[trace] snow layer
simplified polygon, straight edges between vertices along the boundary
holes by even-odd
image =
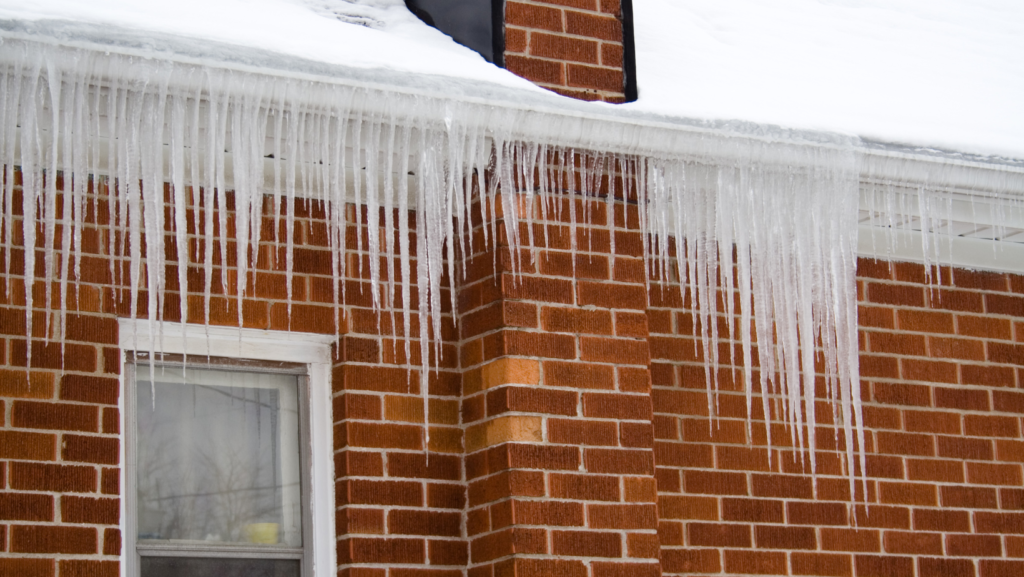
[[[712,0],[634,0],[640,108],[665,114],[709,118],[735,118],[801,129],[823,130],[894,142],[1024,158],[1024,11],[1024,2],[1015,0]]]
[[[509,86],[530,87],[530,83],[493,66],[473,51],[455,43],[450,37],[423,23],[407,10],[402,0],[361,0],[353,3],[342,0],[173,0],[35,0],[29,4],[16,0],[0,0],[0,20],[31,21],[63,21],[112,26],[125,29],[253,48],[314,61],[360,68],[380,68],[425,75],[453,76]]]
[[[639,100],[621,109],[672,117],[749,121],[793,128],[835,132],[889,142],[1024,159],[1024,112],[1019,104],[1024,96],[1024,3],[1011,0],[757,0],[634,0]],[[400,0],[197,0],[33,0],[0,0],[0,20],[27,21],[63,20],[254,48],[329,64],[466,80],[497,88],[536,90],[528,83],[494,66],[409,14]]]

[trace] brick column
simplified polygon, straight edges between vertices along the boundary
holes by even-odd
[[[335,351],[334,388],[336,507],[339,577],[429,576],[444,577],[459,575],[467,560],[467,547],[463,537],[462,518],[466,491],[462,470],[462,431],[457,420],[461,378],[454,369],[458,362],[451,311],[445,310],[441,338],[446,342],[438,371],[431,370],[429,385],[429,456],[424,431],[425,416],[419,380],[423,369],[418,338],[420,317],[412,315],[410,336],[404,334],[402,315],[373,311],[372,290],[380,290],[383,303],[400,303],[402,289],[396,282],[396,295],[386,296],[386,277],[378,288],[370,285],[369,252],[349,251],[351,260],[364,259],[362,266],[349,266],[344,316],[348,325]],[[359,227],[351,224],[348,236],[363,235],[363,247],[369,247],[365,215]],[[401,270],[396,256],[381,253],[381,259],[396,258],[394,270]],[[412,287],[413,303],[418,297],[418,288]],[[411,340],[408,359],[405,346],[406,338]],[[385,276],[388,269],[383,263],[380,269]],[[446,293],[441,302],[451,302]]]
[[[499,244],[497,255],[479,250],[472,257],[460,295],[464,383],[462,417],[466,433],[466,476],[468,483],[467,533],[470,541],[469,577],[547,575],[604,576],[659,575],[656,500],[654,470],[644,273],[635,207],[616,201],[611,215],[604,200],[590,202],[590,223],[576,229],[578,251],[571,251],[568,209],[560,211],[565,219],[542,222],[537,209],[534,239],[539,248],[535,264],[524,249],[520,279],[510,275],[511,255],[505,242]],[[583,201],[566,194],[555,202],[577,202],[577,214],[584,214]],[[524,243],[528,235],[522,222]]]

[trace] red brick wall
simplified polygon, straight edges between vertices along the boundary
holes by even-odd
[[[776,413],[772,414],[773,461],[769,468],[761,400],[755,397],[752,441],[746,439],[746,401],[727,367],[721,374],[720,418],[708,420],[703,364],[693,343],[692,315],[675,293],[653,293],[650,320],[662,569],[666,575],[733,574],[899,576],[956,575],[990,577],[1024,574],[1024,438],[1022,434],[1024,371],[1024,276],[955,270],[955,286],[926,288],[923,266],[905,263],[889,264],[861,259],[858,270],[861,365],[867,436],[867,504],[859,490],[853,507],[847,482],[841,475],[841,455],[836,452],[830,411],[822,404],[817,413],[828,418],[818,429],[818,478],[808,475],[807,460],[794,451]],[[728,359],[727,342],[719,358]]]
[[[505,67],[512,72],[560,94],[584,100],[598,100],[610,102],[623,102],[625,98],[623,70],[623,35],[619,0],[511,0],[506,2],[505,37]]]
[[[66,339],[62,357],[61,344],[44,342],[45,320],[39,307],[44,297],[42,284],[36,285],[33,339],[26,339],[24,284],[24,251],[19,247],[10,252],[11,275],[5,278],[0,295],[0,353],[4,365],[0,370],[0,497],[0,575],[48,576],[55,575],[118,576],[117,556],[121,547],[120,518],[118,377],[120,370],[116,316],[111,312],[112,292],[108,285],[106,260],[83,259],[83,275],[89,280],[71,294]],[[94,253],[100,239],[96,227],[84,233],[83,242]],[[32,369],[26,373],[27,347],[32,347]],[[37,274],[42,274],[42,250],[37,251]],[[13,228],[20,245],[20,212]]]
[[[443,353],[438,371],[429,372],[429,456],[425,453],[424,410],[420,392],[419,316],[412,316],[410,358],[406,360],[402,316],[378,315],[372,310],[371,290],[378,290],[365,282],[362,291],[350,285],[346,295],[345,316],[348,322],[333,372],[335,430],[334,434],[339,575],[355,577],[443,577],[461,575],[467,561],[467,546],[462,527],[466,496],[462,459],[462,436],[458,408],[461,386],[454,327],[447,289],[441,297],[445,314],[442,327]],[[400,288],[390,300],[382,285],[382,303],[402,301]],[[365,213],[360,228],[364,247],[368,246]],[[363,253],[362,275],[369,279],[368,256]],[[381,285],[386,278],[387,268],[382,250]],[[418,290],[412,288],[411,305],[418,306]],[[351,227],[349,247],[354,247],[355,227]],[[349,274],[357,277],[360,271],[349,264]],[[350,249],[350,264],[358,254]]]
[[[747,443],[745,399],[724,369],[718,419],[708,420],[703,366],[692,341],[692,314],[676,292],[645,287],[635,204],[575,198],[578,215],[591,214],[590,223],[570,228],[568,199],[544,221],[534,205],[536,260],[521,252],[522,278],[513,278],[507,241],[488,249],[475,225],[466,277],[457,279],[458,311],[444,311],[442,367],[430,377],[430,450],[425,458],[417,339],[406,360],[401,322],[372,313],[367,259],[352,248],[333,380],[339,574],[355,577],[559,575],[583,576],[682,574],[969,575],[988,577],[1024,574],[1024,438],[1024,277],[956,271],[955,284],[929,293],[919,265],[860,262],[862,372],[868,433],[868,499],[852,505],[824,405],[818,440],[819,475],[812,478],[773,414],[773,465],[768,467],[760,403],[756,401],[752,443]],[[12,250],[11,294],[0,297],[0,575],[115,575],[120,548],[117,317],[127,315],[126,290],[113,285],[104,253],[108,229],[102,219],[85,230],[84,279],[72,299],[63,367],[58,345],[43,344],[43,316],[37,307],[33,339],[24,335],[23,251]],[[300,202],[298,206],[292,331],[335,332],[323,213]],[[244,303],[245,326],[288,330],[284,264],[268,257],[284,250],[266,219],[258,285]],[[235,325],[237,299],[220,287],[218,262],[212,324]],[[190,321],[201,322],[202,273],[189,274]],[[176,320],[178,286],[172,263],[166,318]],[[25,382],[25,350],[33,346],[33,368]],[[351,226],[348,247],[366,229]],[[519,223],[522,239],[530,238],[527,223]]]

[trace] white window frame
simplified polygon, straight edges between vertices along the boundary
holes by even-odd
[[[310,490],[307,511],[312,535],[303,535],[304,546],[310,548],[311,570],[308,574],[317,577],[328,577],[336,574],[336,555],[331,374],[331,345],[336,339],[332,336],[309,333],[244,329],[130,319],[119,319],[119,344],[121,351],[121,390],[119,405],[121,418],[120,451],[121,520],[120,527],[122,531],[121,576],[128,577],[130,564],[136,552],[126,545],[132,541],[127,534],[128,518],[126,491],[135,486],[127,481],[135,475],[135,464],[127,461],[127,434],[133,434],[126,420],[126,365],[130,353],[147,354],[151,351],[172,355],[231,358],[304,364],[308,367],[308,446]]]

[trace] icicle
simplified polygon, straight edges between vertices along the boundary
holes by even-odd
[[[72,162],[73,186],[72,193],[73,215],[69,236],[73,240],[74,252],[75,301],[77,309],[81,311],[80,292],[80,282],[82,278],[81,266],[83,231],[86,220],[87,201],[90,173],[88,169],[92,148],[92,139],[88,138],[88,131],[91,126],[93,108],[90,103],[92,92],[83,74],[76,79],[76,98],[73,108],[75,112],[73,123],[74,129],[72,152],[73,156]],[[65,283],[68,276],[66,272],[61,276]],[[66,328],[66,322],[61,325]],[[95,209],[95,196],[93,196]]]
[[[398,200],[399,248],[401,276],[401,292],[404,352],[406,363],[411,365],[411,274],[409,208],[409,189],[408,182],[409,164],[412,129],[407,126],[403,126],[399,128],[400,134],[400,144],[396,152],[399,162],[398,174],[399,174]]]
[[[442,218],[445,255],[450,289],[449,294],[449,300],[453,316],[457,316],[457,300],[454,284],[457,277],[455,269],[456,265],[455,252],[456,245],[455,222],[459,215],[458,200],[462,196],[459,191],[461,171],[459,153],[463,139],[461,125],[453,129],[452,113],[448,105],[445,105],[445,131],[442,136],[448,154],[444,165],[443,176],[444,185]],[[440,364],[442,334],[439,331],[434,335],[438,358],[436,363]]]
[[[294,264],[293,260],[296,194],[295,185],[297,177],[296,172],[299,155],[300,123],[299,118],[300,114],[298,98],[292,93],[288,113],[288,132],[285,155],[286,161],[285,179],[286,197],[286,227],[285,238],[287,308],[290,328],[293,297],[293,276]],[[279,224],[275,221],[275,230],[279,231]]]
[[[75,130],[77,126],[75,115],[78,103],[75,92],[79,84],[69,77],[67,89],[62,89],[62,100],[60,108],[62,129],[53,131],[53,141],[62,140],[62,152],[59,161],[63,168],[62,191],[62,212],[60,216],[61,242],[59,258],[60,262],[58,277],[59,291],[56,304],[60,307],[58,321],[55,326],[54,337],[61,345],[62,357],[64,350],[64,329],[66,325],[68,306],[68,278],[71,261],[72,240],[76,233],[73,227],[74,209],[76,200],[74,192],[74,147],[77,136]],[[57,138],[56,134],[61,134],[63,138]]]
[[[19,113],[23,106],[22,101],[23,70],[22,59],[17,59],[14,64],[10,73],[3,78],[3,89],[0,95],[0,116],[3,120],[2,142],[0,142],[0,160],[4,165],[3,215],[4,281],[6,296],[9,303],[12,295],[11,269],[14,216],[14,189]]]
[[[25,80],[27,85],[24,113],[21,118],[21,163],[23,187],[23,232],[25,252],[25,271],[24,290],[26,306],[26,335],[29,339],[34,338],[34,309],[33,288],[35,273],[36,251],[36,228],[38,201],[40,196],[39,167],[39,156],[42,145],[39,132],[38,101],[41,97],[40,76],[40,61],[36,60],[34,68]],[[32,343],[26,343],[26,372],[32,365]]]
[[[357,109],[352,111],[354,118],[351,122],[352,136],[352,168],[353,190],[353,202],[355,209],[356,247],[357,258],[356,262],[357,276],[362,279],[362,267],[363,237],[362,230],[363,183],[365,164],[363,158],[364,151],[363,140],[363,116],[361,110]],[[361,281],[359,287],[364,286]]]
[[[49,343],[51,336],[51,323],[53,307],[52,292],[55,251],[57,196],[58,167],[60,163],[58,150],[59,140],[58,136],[63,128],[60,121],[62,80],[61,71],[52,60],[47,65],[47,84],[49,89],[50,105],[49,148],[46,162],[45,185],[42,207],[42,215],[44,223],[44,273],[43,277],[44,285],[45,329],[44,340]]]
[[[177,257],[177,275],[179,295],[179,315],[184,328],[188,326],[188,284],[187,280],[188,246],[187,228],[188,204],[186,195],[184,150],[185,142],[185,100],[179,96],[173,99],[170,111],[170,145],[171,185],[173,197],[172,217],[174,221],[175,242]]]
[[[379,217],[380,201],[378,181],[378,164],[380,157],[381,125],[380,117],[376,115],[371,119],[368,133],[365,153],[366,201],[366,211],[367,243],[372,303],[375,309],[379,310],[381,306],[380,292],[380,238]],[[378,313],[378,326],[380,316]]]
[[[120,193],[120,187],[124,185],[123,181],[118,181],[119,169],[116,162],[119,157],[118,138],[119,130],[116,122],[120,119],[118,105],[120,91],[118,79],[116,77],[111,80],[111,84],[107,91],[107,198],[107,221],[112,228],[117,224],[122,236],[124,229],[120,225],[120,214],[118,210],[120,201],[125,196]],[[116,256],[121,254],[118,249],[117,239],[118,235],[112,231],[108,234],[107,253],[109,261],[109,276],[116,286],[120,286],[120,280],[119,273],[122,267],[118,265],[118,260]],[[122,290],[115,290],[115,298],[119,303]]]
[[[212,135],[211,141],[212,149],[210,153],[213,157],[213,181],[215,208],[217,216],[217,243],[219,247],[220,259],[220,274],[219,283],[221,292],[225,295],[225,299],[229,295],[228,278],[227,272],[229,264],[227,247],[229,236],[227,228],[229,216],[227,202],[225,154],[230,101],[227,94],[222,94],[218,102],[210,102],[211,120],[207,128]],[[229,85],[230,78],[223,80],[222,85]]]
[[[421,125],[417,131],[419,142],[418,166],[416,171],[419,176],[417,191],[416,216],[416,228],[417,263],[419,338],[421,365],[420,371],[419,390],[424,410],[424,452],[429,453],[430,430],[427,414],[429,391],[429,372],[428,365],[430,357],[429,340],[431,295],[429,293],[430,283],[430,255],[428,251],[428,243],[431,217],[428,203],[430,199],[428,194],[429,178],[433,175],[428,173],[427,146],[426,131]]]
[[[395,175],[394,170],[396,133],[397,129],[393,111],[391,111],[383,149],[385,155],[382,205],[384,209],[384,222],[386,270],[387,279],[385,304],[390,315],[391,347],[393,356],[396,351],[398,338],[396,321],[395,246]],[[407,179],[405,174],[397,174],[398,179]]]
[[[6,39],[0,49],[7,58],[0,73],[0,158],[4,163],[2,241],[8,278],[17,233],[12,227],[20,208],[25,252],[26,328],[33,336],[34,282],[44,282],[45,338],[63,342],[71,280],[79,283],[90,176],[106,168],[108,237],[105,249],[118,301],[129,298],[129,315],[159,322],[165,309],[165,242],[175,243],[181,320],[189,321],[188,272],[203,269],[203,323],[209,327],[215,271],[224,297],[237,303],[237,324],[245,323],[243,303],[260,267],[265,197],[272,197],[274,233],[271,266],[277,268],[283,252],[289,319],[293,297],[297,203],[325,210],[337,328],[346,296],[348,226],[355,227],[358,286],[369,286],[377,313],[390,315],[394,341],[403,340],[406,364],[412,372],[412,315],[419,317],[419,391],[424,403],[425,449],[429,449],[429,380],[442,361],[442,294],[456,279],[459,256],[464,274],[476,247],[467,242],[477,221],[485,244],[498,259],[502,223],[514,282],[522,271],[523,242],[535,251],[534,211],[545,220],[543,245],[550,246],[548,219],[568,221],[569,246],[575,269],[579,223],[591,223],[607,177],[606,210],[615,239],[618,181],[624,202],[636,201],[648,275],[663,289],[676,282],[693,315],[693,347],[704,358],[709,414],[716,415],[720,344],[727,344],[734,381],[742,378],[749,412],[759,385],[770,446],[772,413],[786,421],[794,442],[815,467],[817,372],[821,365],[836,424],[844,429],[847,472],[864,471],[864,440],[857,351],[856,265],[859,158],[869,153],[854,140],[807,141],[783,134],[735,133],[633,125],[627,121],[603,123],[570,115],[429,99],[376,88],[362,88],[50,46]],[[896,157],[885,160],[897,168],[867,180],[870,219],[889,223],[888,253],[895,254],[898,234],[921,228],[926,273],[941,283],[953,233],[954,193],[942,183],[957,162],[928,174],[904,174],[907,163]],[[1001,207],[1019,207],[1020,170],[1010,167],[980,187],[997,238],[1011,217]],[[21,165],[22,207],[15,206],[14,167]],[[273,158],[273,184],[264,181],[264,158]],[[100,186],[95,179],[91,193],[95,220]],[[169,183],[170,219],[165,223],[164,187]],[[729,322],[726,336],[717,334],[721,316]],[[36,279],[37,239],[44,258]],[[449,292],[452,317],[458,317],[454,291]],[[139,310],[140,290],[147,293],[146,311]],[[362,258],[368,258],[368,283],[363,282]],[[197,248],[189,248],[190,224]],[[230,255],[237,273],[231,283]]]
[[[332,257],[332,298],[335,305],[335,327],[337,332],[341,333],[340,314],[340,305],[344,300],[344,286],[346,267],[347,222],[346,218],[347,196],[347,188],[346,175],[349,169],[345,161],[347,145],[347,122],[350,110],[351,91],[343,91],[336,100],[336,109],[333,126],[334,134],[332,141],[334,148],[331,154],[333,172],[330,191],[333,199],[328,208],[332,240],[335,253]]]
[[[213,280],[214,234],[214,220],[216,213],[214,202],[215,191],[216,149],[214,133],[215,129],[217,108],[213,101],[207,103],[205,119],[205,136],[203,146],[205,152],[203,176],[202,197],[203,232],[202,236],[203,256],[204,288],[204,325],[207,329],[207,339],[211,313],[212,288]],[[200,113],[197,102],[197,115]]]

